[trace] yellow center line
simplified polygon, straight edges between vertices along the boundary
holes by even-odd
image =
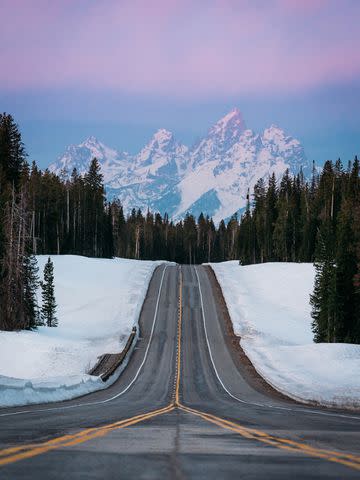
[[[181,370],[181,347],[182,325],[182,288],[183,283],[182,278],[182,271],[180,266],[179,283],[179,297],[178,316],[178,320],[177,343],[177,356],[176,377],[175,400],[174,406],[180,406],[179,397],[180,384]]]
[[[184,411],[200,417],[205,420],[216,425],[235,432],[246,438],[259,441],[278,448],[298,453],[302,453],[306,455],[323,459],[344,465],[360,471],[360,457],[355,455],[329,450],[312,447],[306,444],[288,439],[274,436],[262,431],[242,426],[236,423],[208,413],[190,408],[183,405],[179,405],[179,408]]]
[[[115,430],[121,429],[172,411],[175,407],[171,404],[166,407],[110,424],[100,427],[87,429],[83,431],[70,435],[61,436],[46,442],[35,444],[31,444],[5,449],[0,451],[0,466],[2,466],[21,460],[39,455],[59,448],[72,446],[83,443],[92,439],[106,435]]]
[[[7,448],[0,451],[0,457],[4,456],[23,450],[32,448],[36,448],[40,446],[50,446],[54,444],[59,444],[68,440],[71,440],[75,438],[82,437],[97,431],[101,429],[110,429],[117,428],[130,421],[131,420],[146,419],[148,415],[158,414],[165,413],[171,406],[170,404],[169,406],[153,411],[143,414],[138,415],[116,422],[99,427],[89,428],[73,434],[69,434],[55,438],[45,442],[21,445],[21,446]]]

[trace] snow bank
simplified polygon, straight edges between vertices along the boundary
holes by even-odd
[[[8,377],[0,376],[0,406],[11,406],[61,401],[73,398],[101,389],[106,388],[107,385],[101,381],[100,377],[96,377],[83,374],[85,375],[77,375],[66,377],[59,377],[49,378],[45,381],[35,379],[31,381]]]
[[[153,271],[161,262],[141,261],[121,259],[96,259],[70,255],[65,256],[51,256],[54,266],[56,300],[58,305],[57,314],[60,325],[56,328],[40,327],[37,331],[5,332],[0,330],[0,406],[20,405],[69,399],[107,387],[109,382],[104,383],[97,377],[85,374],[97,362],[97,357],[104,353],[117,353],[123,350],[133,326],[137,324],[141,309]],[[40,274],[49,256],[37,256]]]
[[[360,345],[344,344],[313,344],[309,299],[313,286],[315,272],[312,264],[274,263],[246,266],[239,266],[237,261],[211,264],[221,286],[233,324],[235,333],[241,337],[240,344],[260,375],[276,389],[293,398],[303,402],[316,402],[323,405],[356,408],[360,407]]]

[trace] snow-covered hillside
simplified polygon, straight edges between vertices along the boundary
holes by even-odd
[[[141,308],[153,270],[160,262],[118,259],[109,260],[67,255],[65,256],[50,256],[54,264],[56,304],[58,304],[57,315],[60,325],[56,328],[39,327],[37,331],[0,332],[0,406],[54,401],[71,398],[106,387],[100,379],[85,374],[95,364],[98,356],[105,353],[117,353],[123,349],[133,326],[137,323]],[[38,260],[41,273],[48,257],[39,255]]]
[[[360,345],[344,344],[314,344],[312,338],[309,296],[313,288],[314,276],[314,267],[310,264],[274,263],[246,266],[239,266],[237,262],[226,262],[211,265],[220,283],[234,327],[235,333],[241,337],[240,343],[259,374],[278,390],[300,401],[311,401],[330,406],[360,407]]]
[[[164,129],[158,130],[143,149],[136,155],[132,156],[125,152],[119,152],[104,145],[93,137],[77,146],[69,146],[63,155],[49,167],[52,172],[70,174],[75,167],[79,173],[85,173],[92,158],[97,157],[101,165],[108,197],[119,197],[126,211],[135,208],[149,209],[166,213],[175,218],[179,218],[190,212],[197,216],[201,211],[214,217],[215,222],[228,217],[245,206],[247,190],[251,192],[257,180],[261,177],[267,179],[274,171],[277,176],[282,175],[287,168],[293,173],[297,173],[302,167],[305,173],[310,170],[303,148],[299,141],[288,135],[280,128],[273,125],[260,134],[246,128],[245,123],[239,110],[234,109],[217,122],[200,141],[190,148],[178,142],[172,133]]]

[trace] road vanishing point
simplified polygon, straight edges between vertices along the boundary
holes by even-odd
[[[154,273],[140,316],[140,338],[125,370],[111,387],[74,400],[59,403],[0,409],[0,479],[187,479],[312,479],[327,478],[331,479],[360,478],[360,413],[302,405],[280,395],[257,376],[252,367],[239,353],[238,342],[229,328],[228,314],[217,283],[210,269],[202,266],[159,266]]]

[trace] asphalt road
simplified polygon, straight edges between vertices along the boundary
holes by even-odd
[[[277,479],[293,477],[310,479],[327,478],[335,479],[360,478],[360,414],[300,405],[275,393],[258,379],[241,358],[227,327],[226,313],[213,278],[205,267],[182,266],[157,268],[150,284],[140,319],[141,337],[127,367],[119,379],[108,389],[68,402],[0,410],[0,479],[101,479],[135,478],[158,479],[216,478]]]

